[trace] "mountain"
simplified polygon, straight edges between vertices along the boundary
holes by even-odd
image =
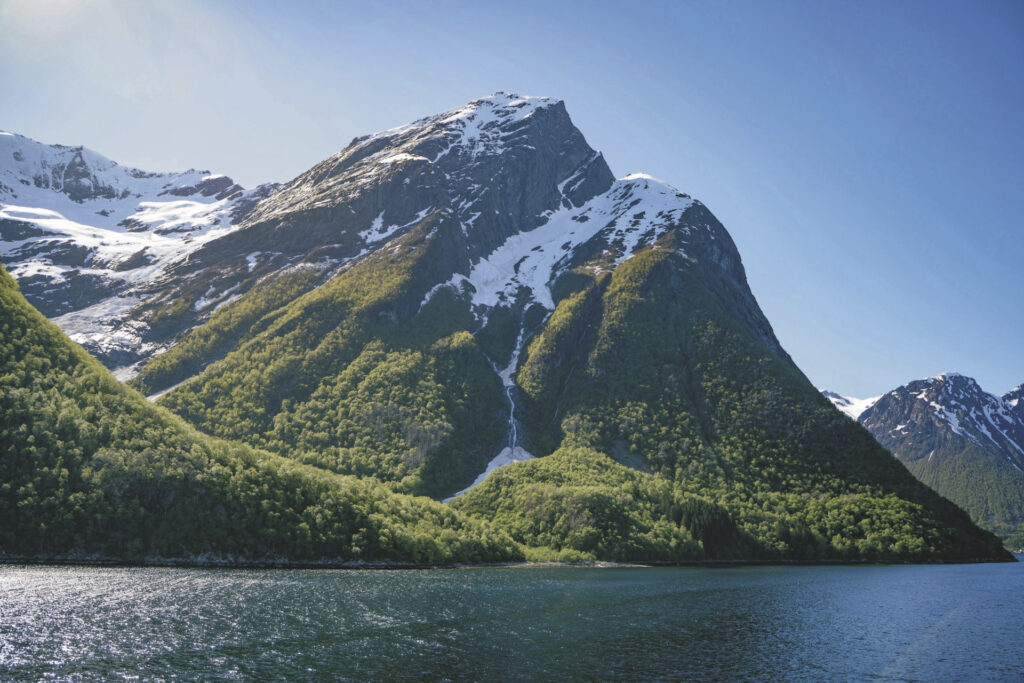
[[[842,403],[858,406],[857,414],[849,414],[872,433],[882,446],[890,450],[919,479],[962,507],[981,525],[996,532],[1016,547],[1024,546],[1024,413],[1021,409],[1021,386],[1001,398],[985,392],[974,379],[953,372],[911,382],[874,399],[860,401],[845,399],[829,392],[825,394],[838,406]]]
[[[645,174],[614,178],[600,153],[589,146],[560,101],[499,93],[395,129],[360,138],[256,204],[232,231],[189,254],[189,265],[209,273],[256,256],[277,275],[254,283],[142,367],[133,384],[201,430],[333,472],[377,479],[395,491],[430,495],[475,518],[492,519],[536,559],[952,559],[1007,558],[996,537],[976,528],[962,511],[918,482],[860,427],[843,417],[813,388],[782,348],[747,285],[740,255],[725,228],[702,203]],[[170,311],[188,311],[191,294],[168,294],[160,305]]]
[[[268,184],[247,192],[228,177],[195,170],[179,173],[152,173],[122,166],[86,148],[43,144],[13,133],[0,132],[0,260],[18,280],[22,291],[29,301],[111,368],[132,364],[166,346],[172,335],[151,334],[148,317],[140,314],[140,304],[175,287],[178,279],[169,274],[187,262],[192,251],[230,232],[257,200],[273,190]],[[214,286],[204,300],[193,305],[200,312],[224,301]]]
[[[821,393],[827,398],[841,411],[855,420],[869,407],[875,403],[880,397],[876,397],[865,399],[860,399],[843,396],[824,389]]]
[[[522,558],[521,552],[506,535],[433,501],[394,494],[376,482],[339,476],[236,444],[230,444],[202,435],[121,383],[28,304],[11,277],[0,266],[0,520],[0,559],[51,558],[257,562],[335,562],[357,560],[388,560],[400,562],[473,562]]]
[[[1003,401],[1010,411],[1019,418],[1024,419],[1024,383],[1008,392],[1002,396]]]

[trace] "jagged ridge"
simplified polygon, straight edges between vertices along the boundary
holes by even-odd
[[[152,173],[122,166],[86,148],[48,145],[12,133],[0,133],[0,259],[18,280],[25,295],[67,332],[114,368],[160,349],[160,340],[145,340],[148,326],[131,311],[152,295],[172,263],[183,261],[201,245],[231,231],[246,208],[269,190],[266,186],[247,192],[226,176],[193,170],[182,173]]]

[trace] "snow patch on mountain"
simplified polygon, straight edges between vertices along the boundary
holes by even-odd
[[[943,427],[986,451],[998,453],[1018,468],[1024,463],[1024,416],[1020,415],[1011,399],[996,396],[984,391],[974,379],[958,373],[944,373],[929,378],[908,383],[884,395],[889,403],[880,414],[871,414],[865,425],[876,431],[886,420],[886,411],[899,410],[892,415],[904,414],[909,416],[909,422],[887,432],[896,437],[914,439],[915,433],[928,432],[927,420]],[[924,410],[914,410],[907,400],[919,405]],[[826,393],[840,408],[838,399]],[[868,418],[862,410],[860,415]]]
[[[164,266],[182,258],[203,244],[233,230],[231,214],[236,203],[249,195],[226,176],[193,170],[182,173],[150,173],[122,166],[86,148],[43,144],[22,136],[8,133],[0,136],[0,223],[0,253],[14,276],[43,275],[59,281],[71,270],[86,268],[111,280],[131,282],[150,279]],[[66,253],[77,253],[76,259],[67,263]]]
[[[827,398],[841,411],[856,421],[863,413],[880,399],[882,395],[864,399],[844,396],[827,390],[822,390],[822,394]]]
[[[520,289],[525,288],[532,300],[549,310],[555,309],[550,286],[571,260],[576,249],[599,234],[614,254],[614,263],[618,264],[632,256],[642,246],[651,243],[670,229],[682,226],[683,215],[694,203],[692,199],[666,184],[646,176],[634,175],[619,180],[605,193],[597,196],[579,207],[563,206],[548,215],[542,225],[530,231],[514,234],[490,254],[475,264],[464,280],[473,287],[472,302],[475,307],[491,308],[514,301]]]
[[[1024,395],[1024,384],[1021,384],[1002,396],[1004,403],[1016,411],[1020,413],[1021,418],[1024,419]]]
[[[56,317],[52,319],[73,341],[93,349],[99,353],[109,353],[119,349],[132,348],[143,351],[157,351],[157,346],[143,343],[142,338],[147,326],[140,322],[124,321],[124,317],[143,301],[140,297],[128,295],[110,297],[88,307]]]
[[[448,149],[433,160],[435,162],[456,144],[466,148],[471,156],[476,156],[482,153],[500,154],[508,133],[502,129],[508,124],[519,122],[534,114],[537,110],[558,102],[546,97],[522,96],[506,93],[497,93],[476,100],[457,110],[443,114],[437,119],[440,124],[451,126],[457,134],[457,138],[451,141]]]
[[[358,233],[363,240],[365,244],[369,245],[384,241],[399,232],[414,225],[422,220],[434,209],[426,208],[419,211],[413,220],[401,225],[395,224],[384,226],[384,220],[385,211],[382,210],[379,215],[375,218],[370,227]]]
[[[138,204],[136,212],[129,215],[129,219],[142,227],[140,231],[128,232],[118,228],[103,227],[103,221],[79,222],[69,219],[56,211],[0,203],[0,219],[7,219],[22,225],[0,224],[0,251],[15,277],[22,277],[29,270],[47,266],[55,268],[49,272],[50,277],[59,278],[68,270],[89,266],[109,279],[131,282],[151,279],[157,270],[185,256],[202,244],[228,233],[233,229],[230,220],[231,200],[217,200],[210,202],[177,200],[172,202],[143,202]],[[64,264],[57,262],[68,249],[83,250],[81,261]],[[127,260],[138,254],[138,266],[123,269]],[[34,227],[37,231],[31,232],[26,226]]]
[[[463,146],[474,156],[481,153],[500,153],[503,145],[503,138],[507,137],[506,126],[522,121],[541,109],[561,102],[547,97],[523,96],[511,93],[498,92],[475,100],[459,108],[421,119],[408,124],[375,133],[359,140],[364,146],[384,138],[405,138],[414,133],[426,132],[428,137],[444,138],[449,145],[432,160],[415,154],[418,158],[435,163],[456,146]],[[377,160],[396,157],[393,148],[389,146]],[[423,136],[417,136],[417,142],[422,142]]]
[[[127,317],[132,309],[153,294],[150,287],[174,265],[183,262],[199,247],[236,230],[235,218],[241,207],[250,206],[270,192],[272,185],[246,191],[224,175],[195,170],[178,173],[152,173],[120,165],[86,148],[44,144],[13,133],[0,133],[0,260],[21,284],[23,291],[74,339],[99,356],[119,349],[132,356],[145,351],[140,341],[146,326]],[[195,306],[198,311],[224,298],[210,291]]]

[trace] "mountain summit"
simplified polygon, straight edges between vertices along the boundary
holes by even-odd
[[[589,146],[559,100],[498,93],[398,128],[361,138],[250,206],[226,233],[206,241],[161,272],[161,284],[136,310],[148,338],[169,348],[145,361],[132,383],[203,431],[323,469],[384,482],[392,491],[433,496],[472,518],[493,520],[535,559],[606,559],[670,561],[701,559],[1006,559],[996,538],[976,528],[962,511],[919,483],[860,427],[841,415],[813,388],[782,348],[747,285],[740,255],[726,229],[701,202],[643,173],[615,179],[600,153]]]
[[[1021,386],[1000,398],[985,391],[974,379],[955,373],[946,373],[929,378],[913,381],[875,398],[862,401],[846,398],[830,392],[822,392],[838,407],[864,426],[921,480],[968,511],[979,524],[1000,534],[1016,547],[1024,546],[1024,411],[1020,410]],[[856,406],[856,410],[848,412],[848,406]]]

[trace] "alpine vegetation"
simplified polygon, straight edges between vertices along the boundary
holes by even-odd
[[[196,442],[327,483],[331,492],[358,490],[394,506],[367,518],[396,529],[350,545],[380,557],[409,528],[451,540],[426,556],[671,562],[712,560],[921,561],[1009,559],[998,538],[976,526],[963,511],[919,482],[860,426],[843,416],[810,384],[780,344],[747,284],[740,254],[725,228],[701,202],[644,173],[616,178],[555,99],[497,93],[453,110],[361,138],[284,185],[232,200],[243,203],[218,232],[198,240],[154,271],[153,281],[139,287],[132,320],[141,343],[153,346],[122,371],[134,387],[188,423],[169,422]],[[16,274],[29,257],[24,249],[7,261]],[[142,435],[131,443],[148,453],[161,452]]]

